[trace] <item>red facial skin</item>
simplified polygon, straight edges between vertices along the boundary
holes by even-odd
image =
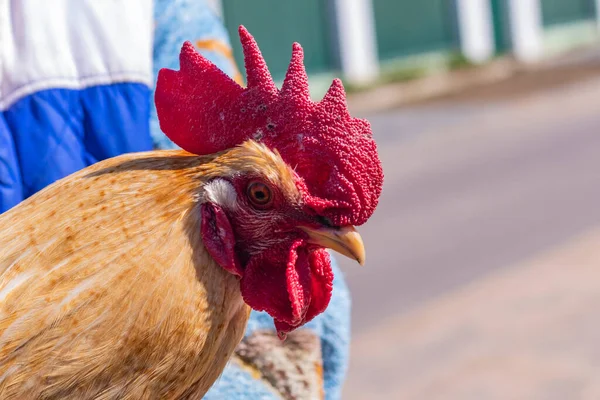
[[[333,286],[333,276],[329,255],[324,249],[306,242],[307,235],[298,226],[322,227],[324,220],[304,204],[291,204],[273,184],[262,181],[271,189],[272,200],[267,206],[254,204],[248,193],[247,187],[258,179],[241,177],[231,181],[237,192],[239,206],[237,210],[225,210],[215,203],[202,204],[202,238],[209,253],[223,268],[240,277],[240,288],[245,302],[255,310],[268,312],[275,320],[276,327],[281,337],[309,321],[325,310],[330,300]]]

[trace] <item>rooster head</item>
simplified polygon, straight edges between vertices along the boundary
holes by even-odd
[[[364,224],[375,210],[382,189],[383,173],[369,124],[366,120],[351,117],[347,108],[345,93],[340,80],[335,80],[322,100],[315,103],[310,98],[301,45],[294,43],[290,64],[281,89],[277,89],[255,40],[243,26],[239,30],[244,53],[248,87],[242,87],[197,52],[189,41],[181,49],[179,71],[164,69],[159,72],[155,100],[161,129],[175,143],[186,151],[199,155],[219,154],[206,171],[208,178],[203,188],[201,233],[205,247],[219,265],[239,277],[243,300],[255,310],[266,311],[274,318],[276,327],[282,336],[307,322],[326,309],[331,296],[333,277],[327,247],[364,263],[364,246],[354,226]]]

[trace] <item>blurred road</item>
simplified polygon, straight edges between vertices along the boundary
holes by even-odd
[[[379,208],[373,218],[361,230],[367,249],[367,266],[362,268],[340,258],[353,294],[353,354],[344,399],[435,399],[489,399],[485,391],[465,392],[436,392],[432,370],[452,349],[452,340],[461,342],[461,337],[448,338],[447,346],[407,355],[407,343],[417,348],[424,345],[414,341],[425,327],[408,323],[429,314],[435,320],[444,318],[431,309],[451,311],[437,332],[442,338],[449,323],[463,318],[460,307],[448,308],[455,297],[465,296],[466,288],[485,283],[500,305],[511,300],[511,285],[503,286],[504,292],[493,285],[494,276],[569,242],[600,225],[600,68],[596,73],[582,74],[557,85],[546,75],[547,84],[527,86],[527,81],[535,78],[520,79],[434,102],[370,116],[384,166],[386,178]],[[479,307],[487,301],[486,292],[479,292],[461,305]],[[523,276],[515,275],[512,283],[536,279],[524,266]],[[497,306],[487,318],[494,319],[494,311],[504,316],[506,326],[511,326],[510,313],[503,313]],[[417,391],[401,391],[420,376],[422,380]],[[519,397],[515,394],[498,398],[556,398],[552,397]],[[600,282],[600,262],[595,278]],[[520,293],[528,293],[526,284]],[[452,362],[446,360],[451,371]]]

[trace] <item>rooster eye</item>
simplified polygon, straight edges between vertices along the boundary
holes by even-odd
[[[267,207],[271,204],[272,200],[272,194],[270,188],[265,184],[261,182],[253,182],[248,186],[247,193],[250,200],[254,205],[263,208]]]

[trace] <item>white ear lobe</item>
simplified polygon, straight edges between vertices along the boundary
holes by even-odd
[[[206,200],[218,205],[226,209],[233,210],[238,207],[237,198],[237,192],[231,183],[223,179],[214,179],[204,187]]]

